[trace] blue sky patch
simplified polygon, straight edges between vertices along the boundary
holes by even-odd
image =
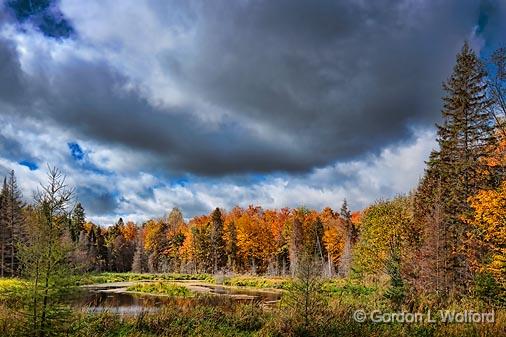
[[[58,8],[56,1],[50,0],[8,0],[8,5],[13,12],[15,17],[20,23],[29,22],[46,36],[53,38],[68,38],[74,34],[74,30],[69,21],[66,19]]]
[[[83,160],[84,158],[85,153],[84,152],[78,143],[74,142],[70,142],[67,144],[71,155],[74,160],[79,161]]]
[[[184,177],[180,177],[182,178],[179,178],[171,180],[171,185],[174,186],[178,185],[183,187],[189,183],[189,179]]]
[[[31,171],[37,170],[40,167],[35,162],[28,160],[22,160],[18,162],[20,163],[19,164],[23,166],[28,167],[30,170]]]

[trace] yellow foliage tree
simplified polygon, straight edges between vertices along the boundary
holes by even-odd
[[[470,204],[475,211],[468,222],[477,230],[473,232],[473,244],[479,244],[484,251],[485,258],[484,262],[473,259],[473,266],[479,271],[485,271],[491,273],[502,286],[506,286],[506,181],[505,179],[497,190],[483,190],[469,199]]]
[[[326,249],[328,253],[328,258],[332,263],[334,267],[338,266],[343,251],[344,245],[344,227],[342,221],[337,213],[333,212],[333,210],[327,207],[323,210],[321,214],[321,218],[325,226],[324,234],[323,239]]]
[[[364,212],[361,220],[360,229],[360,237],[355,248],[353,263],[356,271],[366,274],[377,275],[387,272],[388,263],[392,256],[392,249],[399,249],[402,251],[409,248],[402,245],[407,242],[406,237],[412,229],[412,219],[411,202],[410,197],[400,196],[388,201],[380,201],[368,207]]]

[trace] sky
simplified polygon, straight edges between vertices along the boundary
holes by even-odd
[[[48,165],[60,168],[67,176],[67,183],[76,187],[76,199],[82,203],[90,220],[108,226],[120,217],[139,222],[164,215],[174,207],[179,207],[187,219],[219,207],[258,205],[267,208],[298,207],[338,209],[345,198],[355,211],[377,200],[413,190],[422,175],[428,154],[435,146],[435,125],[440,119],[442,83],[451,73],[456,54],[466,40],[484,59],[496,48],[506,44],[506,1],[496,0],[399,0],[355,1],[243,0],[232,1],[108,0],[0,0],[0,176],[14,169],[24,197],[29,200],[39,184],[45,182]]]

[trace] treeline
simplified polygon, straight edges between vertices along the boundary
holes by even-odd
[[[60,208],[56,215],[45,209],[54,199],[36,200],[35,205],[23,206],[13,173],[5,180],[1,201],[1,271],[3,275],[14,275],[20,270],[17,263],[18,247],[30,247],[32,234],[42,218],[59,228],[51,238],[61,243],[67,253],[65,260],[80,271],[109,271],[215,273],[224,272],[293,275],[301,261],[310,255],[322,276],[351,276],[378,279],[388,276],[391,285],[388,294],[398,304],[423,294],[435,295],[437,300],[478,293],[493,300],[504,298],[506,283],[506,130],[505,126],[506,100],[506,50],[498,50],[486,66],[466,44],[458,55],[453,73],[444,85],[445,96],[441,122],[438,126],[438,150],[431,153],[425,174],[418,187],[408,195],[385,201],[379,201],[360,212],[351,213],[345,201],[339,211],[326,208],[320,212],[303,208],[274,210],[251,206],[245,209],[237,207],[229,211],[217,208],[209,214],[195,217],[186,223],[180,210],[174,208],[166,218],[150,220],[142,224],[124,223],[122,219],[112,226],[103,227],[86,221],[85,211],[79,203],[72,210]],[[22,261],[26,261],[25,248],[18,250]],[[46,195],[56,194],[47,186]],[[493,70],[487,75],[486,67]],[[57,172],[52,171],[53,180]]]
[[[208,273],[228,272],[243,273],[255,273],[275,275],[287,275],[295,272],[298,259],[303,254],[310,252],[319,258],[322,274],[333,275],[338,271],[343,275],[347,274],[350,267],[352,242],[356,241],[356,225],[359,220],[359,213],[350,214],[345,202],[340,214],[329,208],[319,212],[302,208],[296,209],[264,210],[260,207],[251,206],[246,209],[237,207],[228,212],[218,208],[209,214],[195,217],[186,223],[180,210],[175,207],[165,219],[153,219],[139,226],[131,222],[125,224],[122,219],[112,226],[106,228],[84,221],[82,207],[77,206],[71,223],[79,223],[80,235],[75,235],[76,247],[73,258],[75,262],[87,271],[110,271]],[[343,254],[350,256],[343,258]]]
[[[93,271],[134,272],[167,272],[208,273],[227,272],[283,275],[294,274],[300,255],[310,252],[319,258],[323,275],[348,275],[351,261],[351,248],[358,236],[359,212],[351,213],[345,200],[339,213],[327,207],[322,212],[301,208],[295,209],[267,210],[252,206],[245,209],[237,207],[228,212],[218,208],[209,214],[195,217],[186,223],[180,210],[175,207],[166,218],[153,219],[139,225],[132,222],[125,223],[121,218],[112,226],[104,227],[86,221],[85,210],[79,202],[66,213],[60,215],[62,224],[60,240],[72,247],[68,258],[77,269],[86,272]],[[13,221],[2,221],[2,245],[1,264],[3,276],[19,275],[17,246],[23,244],[29,236],[33,222],[39,210],[33,206],[23,206],[13,171],[5,182],[2,194],[2,219],[8,219]]]

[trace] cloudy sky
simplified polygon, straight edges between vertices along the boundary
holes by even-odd
[[[434,145],[434,124],[440,119],[441,82],[450,74],[456,54],[466,39],[483,57],[506,42],[506,1],[451,0],[303,1],[294,0],[180,1],[156,0],[0,0],[0,175],[14,168],[25,197],[29,199],[39,183],[45,179],[47,164],[64,170],[91,220],[108,225],[120,217],[137,221],[162,215],[173,207],[181,207],[186,218],[220,207],[254,204],[269,208],[303,206],[320,209],[326,206],[338,208],[345,197],[356,210],[377,199],[412,190],[423,172],[424,162]]]

